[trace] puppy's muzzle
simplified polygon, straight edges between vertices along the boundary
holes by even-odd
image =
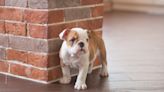
[[[80,48],[79,50],[80,52],[84,52],[85,53],[86,52],[84,48],[85,46],[84,42],[79,42],[78,44]]]
[[[83,46],[84,48],[84,43],[82,42],[81,42],[78,44],[82,50]]]

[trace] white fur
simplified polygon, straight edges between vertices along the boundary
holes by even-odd
[[[101,75],[103,77],[108,76],[108,72],[107,65],[102,65],[101,72],[100,76]]]

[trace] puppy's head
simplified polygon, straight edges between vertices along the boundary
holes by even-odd
[[[59,34],[60,39],[64,40],[65,41],[68,48],[69,53],[72,55],[80,55],[84,54],[88,52],[88,39],[89,39],[87,30],[80,28],[71,28],[73,29],[68,29],[62,30],[64,31]]]

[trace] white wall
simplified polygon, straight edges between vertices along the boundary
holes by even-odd
[[[113,2],[113,9],[116,10],[121,10],[136,11],[145,12],[149,13],[164,14],[164,0],[112,0]]]

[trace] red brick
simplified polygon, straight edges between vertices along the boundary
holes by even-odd
[[[66,28],[72,28],[76,26],[76,25],[75,21],[74,23],[59,24],[51,25],[48,26],[44,25],[40,25],[28,24],[27,28],[28,27],[29,36],[35,38],[48,38],[49,39],[58,37],[60,32],[61,32]]]
[[[10,67],[10,73],[13,74],[21,76],[26,76],[26,71],[25,73],[26,67],[18,64],[12,64],[11,62]]]
[[[0,6],[4,6],[5,4],[5,0],[0,0]]]
[[[5,22],[4,21],[0,21],[0,33],[5,33]]]
[[[42,23],[40,24],[44,23],[47,23],[48,21],[48,11],[44,11],[32,10],[25,10],[24,15],[25,22],[26,21],[30,23]]]
[[[7,62],[4,62],[0,61],[0,72],[8,72],[8,68],[9,66]]]
[[[0,19],[2,20],[6,19],[4,17],[5,12],[5,8],[4,7],[0,7]]]
[[[18,64],[12,64],[11,62],[10,67],[10,73],[21,76],[24,76],[30,78],[39,80],[48,81],[54,80],[60,78],[62,76],[62,72],[60,67],[55,68],[51,70],[46,71],[48,70],[42,70],[30,67],[26,67]],[[0,66],[3,65],[3,63],[2,65],[0,61]],[[0,69],[2,68],[1,66]]]
[[[66,23],[64,27],[64,29],[70,29],[77,26],[77,23],[75,22],[71,22],[73,23]]]
[[[6,33],[16,35],[22,36],[26,36],[26,24],[24,23],[17,23],[9,22],[5,22],[5,25]]]
[[[64,24],[60,24],[56,25],[50,25],[48,28],[48,38],[54,38],[58,37],[60,32],[61,32],[65,29],[64,25],[65,26]]]
[[[35,38],[47,38],[47,34],[48,28],[47,26],[38,25],[28,24],[28,28],[29,36]]]
[[[103,0],[81,0],[81,4],[84,5],[96,4],[103,3]]]
[[[48,26],[48,38],[54,38],[59,37],[59,35],[63,30],[67,28],[68,29],[70,29],[76,26],[76,22],[72,22],[74,23],[70,23],[60,24],[52,25]]]
[[[7,59],[10,60],[15,60],[26,63],[27,61],[27,52],[19,51],[11,49],[8,49],[7,52]]]
[[[35,68],[26,68],[26,73],[28,78],[30,78],[40,80],[47,81],[48,79],[48,71],[44,70],[40,70]]]
[[[23,9],[9,8],[2,8],[1,6],[0,11],[0,19],[11,20],[19,21],[23,21]]]
[[[12,8],[14,9],[8,9],[4,10],[7,12],[5,12],[6,16],[5,14],[6,18],[4,19],[9,20],[14,20],[19,21],[23,21],[23,10],[21,9],[16,9]]]
[[[48,81],[54,80],[60,78],[62,76],[62,72],[60,67],[56,67],[58,68],[55,68],[51,70],[48,71],[36,69],[34,68],[27,68],[26,71],[27,77],[30,78],[39,80]]]
[[[51,67],[60,65],[60,61],[59,54],[50,54],[52,55],[48,55],[48,67]]]
[[[48,23],[52,23],[63,22],[64,20],[64,11],[62,10],[56,10],[54,11],[49,11],[48,16]]]
[[[92,7],[92,17],[103,16],[104,10],[104,6],[95,6],[97,7]]]
[[[58,67],[52,70],[49,70],[48,75],[48,80],[51,81],[49,80],[54,80],[59,78],[63,76],[62,75],[61,67]]]
[[[88,20],[79,22],[78,25],[80,27],[91,30],[102,28],[103,19],[96,19],[92,20]]]
[[[29,64],[40,67],[47,67],[48,63],[48,56],[46,55],[35,53],[28,53],[28,64]]]
[[[46,68],[47,67],[51,67],[55,66],[60,65],[60,64],[59,60],[60,62],[59,55],[57,54],[49,54],[51,55],[36,53],[28,53],[28,59],[27,63],[34,66]]]
[[[18,64],[10,64],[10,70],[11,68],[10,73],[17,75],[26,77],[34,79],[47,81],[48,79],[48,71],[44,70],[40,70],[35,68],[30,67],[26,67]]]

